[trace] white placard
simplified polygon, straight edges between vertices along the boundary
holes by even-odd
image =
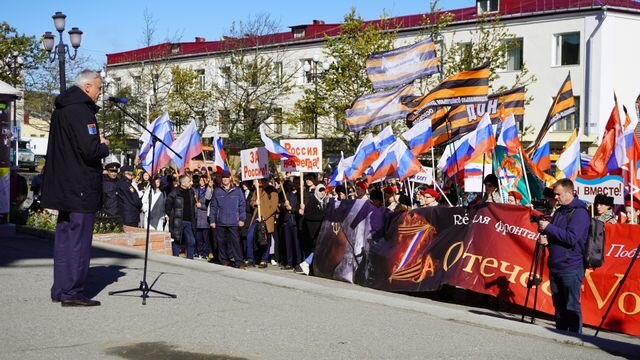
[[[292,160],[284,159],[281,160],[281,172],[289,172],[296,171],[317,173],[323,171],[322,166],[322,139],[287,139],[285,140],[280,140],[280,144],[285,148],[287,152],[297,157],[301,161],[297,163]]]
[[[433,171],[431,167],[427,167],[423,166],[423,171],[417,174],[410,178],[408,179],[413,182],[429,185],[432,185],[433,181],[432,177]]]
[[[464,192],[482,192],[483,174],[482,163],[470,163],[465,166],[464,171]],[[485,176],[493,172],[491,164],[484,164],[484,174]]]
[[[241,150],[240,154],[241,158],[242,178],[243,181],[267,178],[269,175],[269,158],[268,151],[263,147]]]
[[[614,198],[614,204],[624,204],[624,185],[622,177],[610,175],[601,178],[587,179],[577,177],[574,183],[579,199],[585,201],[593,203],[597,194],[602,194]]]

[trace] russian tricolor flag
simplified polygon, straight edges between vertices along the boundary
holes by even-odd
[[[517,154],[521,146],[515,119],[514,114],[509,114],[503,122],[501,134],[498,136],[497,145],[503,146],[507,148],[507,154],[512,155]]]
[[[349,157],[345,159],[342,153],[341,159],[337,166],[337,167],[333,174],[327,187],[329,191],[330,190],[340,185],[347,180],[347,169],[351,169],[354,158],[354,156]]]
[[[175,163],[181,173],[186,163],[190,160],[198,155],[202,152],[201,138],[197,130],[195,120],[192,120],[182,134],[171,144],[176,153],[182,156],[182,158],[177,157],[173,152],[165,151],[161,157],[161,158],[167,156]]]
[[[225,151],[223,147],[222,139],[218,135],[217,129],[215,129],[213,135],[214,162],[217,171],[221,172],[225,171],[229,171],[227,164],[226,165],[227,160],[227,156]]]
[[[441,158],[438,163],[438,168],[449,177],[453,177],[457,172],[463,170],[467,162],[469,161],[474,149],[470,144],[470,139],[473,134],[473,132],[467,134],[453,144],[445,147],[445,150]]]
[[[482,119],[478,124],[477,128],[472,132],[472,135],[469,139],[469,143],[473,149],[473,153],[468,161],[470,161],[479,156],[491,151],[496,146],[496,142],[490,117],[488,112],[485,113]]]
[[[531,162],[536,165],[537,169],[544,171],[548,171],[551,167],[550,152],[550,148],[549,139],[550,133],[546,133],[538,146],[533,153],[531,158]]]
[[[273,140],[266,136],[264,129],[264,124],[261,124],[259,128],[261,138],[267,150],[270,154],[271,158],[276,160],[281,158],[290,159],[299,162],[299,159],[295,156],[287,152],[285,148],[281,145],[277,141]]]
[[[396,176],[402,181],[410,177],[423,171],[423,167],[411,151],[407,147],[404,142],[400,140],[395,142],[393,151],[397,162],[396,169]]]
[[[577,176],[581,167],[580,144],[577,129],[567,142],[565,149],[556,162],[556,178],[560,179],[563,178],[568,178],[574,181]]]
[[[432,119],[428,118],[416,124],[410,129],[402,134],[402,137],[407,141],[412,153],[416,156],[428,152],[432,148],[433,144],[431,120]]]
[[[167,112],[165,112],[150,123],[146,128],[159,138],[170,147],[174,139],[172,124]],[[151,166],[152,157],[150,154],[152,146],[152,142],[150,134],[144,131],[140,138],[143,143],[139,152],[139,157],[143,167],[149,174],[152,171]],[[171,158],[161,155],[165,152],[166,148],[162,143],[157,142],[155,146],[155,156],[154,156],[156,163],[154,169],[155,171],[169,164]]]
[[[376,149],[379,153],[396,141],[396,138],[394,134],[391,126],[386,126],[375,138]]]
[[[376,145],[374,137],[369,132],[361,142],[356,150],[353,160],[352,164],[352,168],[349,175],[349,180],[355,180],[362,175],[367,168],[378,158],[379,154],[376,149]]]
[[[368,181],[369,183],[373,183],[379,180],[383,179],[387,176],[393,174],[396,170],[397,162],[395,152],[394,154],[395,143],[394,143],[383,150],[377,160],[372,164],[369,172]]]

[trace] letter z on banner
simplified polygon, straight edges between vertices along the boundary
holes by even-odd
[[[297,163],[292,160],[281,159],[281,172],[289,172],[296,171],[318,173],[323,171],[322,166],[322,140],[318,139],[289,139],[289,140],[280,140],[281,145],[291,154],[296,156],[301,161]]]
[[[268,163],[269,159],[268,151],[263,146],[258,148],[253,148],[240,151],[241,158],[242,178],[243,181],[259,179],[268,177],[269,171],[269,167]]]

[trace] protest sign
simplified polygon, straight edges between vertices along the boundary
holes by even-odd
[[[614,204],[624,204],[624,185],[622,177],[610,175],[604,177],[592,179],[588,179],[577,177],[575,181],[575,186],[578,196],[581,200],[593,203],[596,195],[601,194],[614,198]]]
[[[268,151],[264,147],[254,148],[240,151],[241,158],[242,176],[243,181],[265,178],[269,176],[269,167],[268,163],[269,159]]]
[[[288,172],[296,171],[305,172],[311,172],[318,173],[323,171],[322,166],[322,139],[289,139],[287,140],[281,140],[280,144],[285,148],[287,152],[297,157],[300,161],[296,161],[291,159],[281,159],[281,172]]]

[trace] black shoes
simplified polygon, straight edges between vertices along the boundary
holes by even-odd
[[[100,301],[83,298],[84,299],[62,300],[61,301],[61,306],[64,307],[84,307],[95,306],[99,306],[101,305]]]

